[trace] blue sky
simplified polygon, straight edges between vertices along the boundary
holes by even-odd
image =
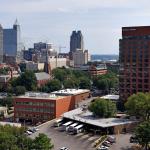
[[[40,41],[53,43],[56,46],[62,45],[67,47],[62,51],[69,51],[69,45],[70,35],[73,30],[81,30],[83,34],[84,38],[85,48],[89,49],[90,53],[95,54],[118,54],[119,44],[119,38],[121,38],[121,26],[127,26],[150,25],[150,0],[0,0],[0,22],[4,28],[10,28],[14,22],[16,18],[17,18],[21,26],[22,40],[27,47],[31,47],[34,42]]]

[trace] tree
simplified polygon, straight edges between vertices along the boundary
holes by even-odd
[[[150,141],[150,121],[146,121],[144,122],[137,126],[137,127],[135,131],[135,135],[140,145],[142,145],[142,146],[145,150],[149,150],[150,146],[149,147]]]
[[[61,89],[61,84],[59,80],[55,79],[51,80],[46,84],[46,85],[48,89],[48,92],[51,92],[56,91]]]
[[[128,114],[141,118],[142,116],[143,120],[150,120],[150,94],[148,93],[136,93],[138,94],[134,94],[130,96],[125,104],[125,106],[127,110]]]
[[[99,76],[94,78],[93,81],[93,85],[97,87],[98,89],[103,91],[107,93],[113,88],[114,89],[116,89],[118,87],[118,83],[119,83],[117,75],[111,72],[106,73],[108,74],[103,75],[99,75]]]
[[[36,77],[34,73],[31,71],[25,71],[25,73],[21,74],[20,79],[20,85],[24,86],[28,91],[31,91],[36,89],[37,83]]]
[[[75,78],[70,78],[66,80],[65,80],[63,84],[65,88],[78,88],[79,84],[77,79]]]
[[[90,89],[91,87],[91,83],[90,79],[83,77],[82,76],[79,80],[79,87],[82,89]]]
[[[25,135],[24,133],[26,129],[23,127],[20,128],[8,125],[4,125],[6,126],[0,126],[0,150],[48,150],[52,149],[53,146],[50,139],[44,134],[38,134],[40,135],[33,140]]]
[[[64,81],[67,75],[66,71],[64,71],[66,70],[61,68],[57,68],[53,70],[52,73],[55,79],[57,79],[62,82],[63,81]]]
[[[104,117],[108,118],[109,117],[113,117],[115,115],[116,111],[116,104],[114,102],[107,100],[99,98],[97,98],[96,100],[89,105],[89,109],[92,113],[93,111],[93,114],[100,117]]]
[[[11,134],[9,134],[5,132],[0,132],[0,144],[1,142],[0,146],[0,150],[13,150],[12,146],[13,147],[17,144],[15,144],[17,140],[16,137]]]
[[[35,138],[33,142],[32,149],[39,150],[50,150],[54,147],[52,143],[51,144],[51,139],[49,138],[44,134],[40,133],[38,137]]]
[[[23,86],[16,86],[14,92],[17,96],[20,95],[24,95],[26,91],[26,88]]]
[[[7,97],[0,100],[0,105],[5,106],[12,107],[13,105],[13,99],[14,101],[13,97]]]

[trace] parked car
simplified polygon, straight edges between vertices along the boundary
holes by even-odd
[[[131,136],[130,139],[130,143],[138,143],[138,139],[134,136]]]
[[[109,148],[109,147],[101,145],[101,146],[96,149],[98,150],[108,150]]]
[[[107,141],[111,142],[112,143],[116,143],[116,137],[112,136],[108,136]]]
[[[70,149],[66,147],[62,147],[62,148],[59,149],[61,150],[70,150]]]
[[[28,130],[25,132],[27,135],[32,135],[30,134],[34,133]]]
[[[107,147],[110,147],[110,144],[109,144],[105,141],[101,144]]]

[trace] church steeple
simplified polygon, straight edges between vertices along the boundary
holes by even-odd
[[[48,50],[46,50],[46,60],[44,64],[44,71],[49,74],[51,75],[52,71],[51,73],[51,66],[49,62],[49,57]]]

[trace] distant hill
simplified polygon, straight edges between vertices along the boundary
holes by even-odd
[[[105,61],[114,60],[118,60],[119,59],[119,55],[114,55],[112,54],[108,55],[110,54],[106,55],[100,55],[96,54],[98,55],[94,54],[96,55],[91,55],[91,60],[94,61]]]

